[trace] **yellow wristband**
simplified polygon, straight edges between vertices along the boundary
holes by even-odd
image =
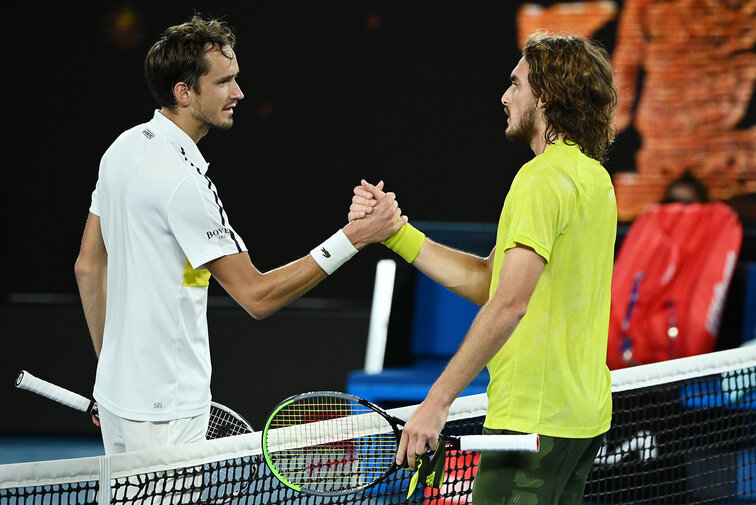
[[[398,254],[408,262],[411,263],[415,260],[423,245],[425,238],[425,234],[413,227],[411,224],[407,223],[390,237],[382,242],[385,245]]]

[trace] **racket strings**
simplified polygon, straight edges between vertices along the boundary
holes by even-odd
[[[360,487],[373,481],[385,473],[394,464],[397,447],[395,435],[388,421],[368,407],[347,399],[338,397],[302,398],[282,408],[272,420],[267,440],[272,462],[281,476],[291,483],[319,492],[336,492]]]
[[[220,408],[213,404],[210,411],[210,417],[206,434],[206,438],[209,440],[231,436],[241,435],[251,432],[250,428],[247,423],[239,419],[234,415],[227,411]]]

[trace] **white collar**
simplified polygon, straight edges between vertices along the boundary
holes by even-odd
[[[186,157],[190,159],[193,164],[198,167],[203,174],[207,171],[209,164],[202,155],[196,143],[192,140],[190,136],[171,120],[163,115],[158,108],[156,109],[152,119],[148,124],[163,134],[181,147]]]

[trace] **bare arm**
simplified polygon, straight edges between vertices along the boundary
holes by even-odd
[[[207,268],[226,291],[251,315],[257,319],[265,318],[287,304],[303,295],[328,276],[310,254],[282,267],[263,273],[254,266],[248,254],[244,252],[219,258],[207,264]],[[388,193],[388,198],[376,206],[370,218],[347,224],[342,230],[354,247],[359,250],[369,244],[383,240],[393,234],[406,222],[406,218],[401,218],[401,212],[392,193]]]
[[[397,463],[401,464],[405,458],[414,470],[415,455],[424,453],[427,447],[436,448],[438,437],[446,421],[451,403],[483,369],[488,362],[505,344],[525,315],[528,303],[545,265],[545,260],[531,249],[523,246],[518,246],[507,251],[503,261],[498,287],[493,296],[478,313],[460,347],[433,386],[424,400],[404,427],[397,455]]]
[[[75,274],[85,316],[96,354],[99,358],[102,346],[105,321],[107,293],[107,268],[108,256],[102,236],[99,217],[90,213],[87,220],[78,257],[75,264]]]
[[[223,256],[207,264],[207,268],[223,288],[251,315],[257,319],[263,319],[282,307],[301,296],[327,277],[325,273],[310,255],[306,256],[284,266],[262,274],[252,263],[247,252],[237,254]]]
[[[493,261],[493,252],[486,258],[453,249],[435,242],[426,237],[419,254],[413,263],[415,267],[436,282],[462,297],[481,307],[488,301]]]

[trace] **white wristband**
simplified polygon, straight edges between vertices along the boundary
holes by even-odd
[[[341,229],[309,253],[325,272],[330,275],[358,252]]]

